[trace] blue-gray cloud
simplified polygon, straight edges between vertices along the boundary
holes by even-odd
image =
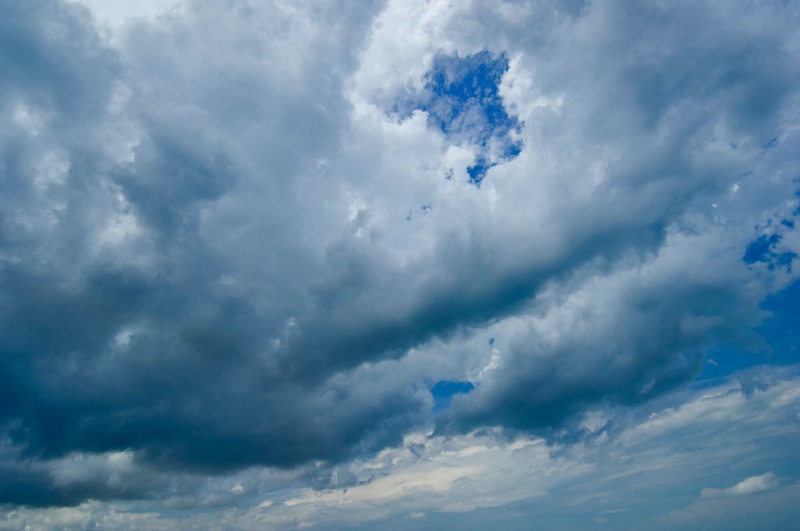
[[[485,427],[574,439],[582,412],[598,404],[638,405],[682,386],[701,372],[709,348],[724,344],[754,349],[764,296],[789,285],[796,249],[797,56],[792,51],[794,5],[744,7],[555,2],[547,8],[511,1],[500,7],[424,5],[418,21],[392,2],[299,4],[197,1],[155,18],[132,20],[104,38],[87,8],[55,0],[8,2],[0,26],[0,352],[0,504],[71,505],[90,499],[161,498],[178,487],[162,474],[178,476],[188,493],[199,489],[190,477],[221,477],[254,466],[296,470],[319,462],[325,468],[402,444],[404,435],[436,422],[437,432],[451,437]],[[56,481],[59,465],[118,454],[127,456],[133,471],[115,484],[103,464],[79,481]],[[467,390],[442,408],[429,391],[438,382],[462,382]],[[393,32],[410,34],[406,49]]]

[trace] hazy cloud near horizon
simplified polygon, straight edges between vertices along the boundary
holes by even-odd
[[[236,507],[242,493],[353,487],[375,480],[358,468],[385,452],[427,452],[439,445],[514,445],[549,456],[563,450],[565,475],[581,460],[569,448],[635,431],[644,421],[635,412],[679,394],[713,364],[717,375],[741,380],[742,409],[754,394],[782,391],[784,403],[797,403],[786,382],[797,382],[791,371],[738,372],[754,364],[797,360],[771,350],[763,302],[796,282],[800,89],[800,9],[791,2],[475,2],[312,2],[184,1],[158,11],[124,11],[123,5],[33,0],[1,2],[0,49],[0,503],[12,507],[81,507],[106,500],[154,501],[154,508]],[[798,478],[761,462],[700,492],[660,513],[667,521],[687,519],[747,488],[780,507]],[[437,407],[436,382],[464,382],[463,391]],[[464,453],[464,482],[483,466]],[[443,499],[440,511],[464,511]],[[211,482],[227,493],[208,495]]]

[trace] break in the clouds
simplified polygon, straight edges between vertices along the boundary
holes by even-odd
[[[143,527],[371,526],[409,528],[495,524],[513,529],[534,518],[564,526],[721,527],[758,521],[782,530],[795,518],[798,472],[790,457],[799,421],[795,346],[800,168],[800,10],[793,2],[457,2],[441,1],[309,2],[187,1],[156,5],[90,1],[8,0],[0,18],[0,503],[6,511],[0,525]],[[718,515],[727,508],[740,516],[726,520]]]

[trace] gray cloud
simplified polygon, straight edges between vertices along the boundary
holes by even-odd
[[[609,401],[634,405],[672,390],[698,374],[708,348],[721,343],[746,344],[761,318],[758,302],[793,279],[788,271],[744,264],[740,258],[765,212],[779,208],[794,185],[788,168],[796,153],[797,59],[790,51],[796,8],[750,6],[750,17],[724,7],[554,3],[547,11],[513,1],[501,9],[431,4],[429,30],[390,1],[344,8],[336,2],[299,4],[197,1],[153,19],[133,20],[117,29],[112,45],[99,35],[87,8],[53,0],[9,5],[0,30],[2,55],[0,245],[0,424],[7,440],[0,476],[0,504],[71,505],[88,499],[157,498],[173,483],[158,474],[221,475],[255,466],[292,468],[323,460],[328,466],[403,443],[404,434],[432,422],[429,384],[438,379],[473,379],[477,385],[438,420],[443,434],[491,426],[551,434],[574,422],[585,408]],[[510,114],[522,122],[522,154],[489,170],[480,190],[468,184],[465,173],[480,151],[468,134],[450,139],[420,115],[392,116],[390,100],[425,80],[426,64],[443,52],[460,57],[485,49],[510,58],[499,92]],[[57,482],[51,468],[71,456],[101,456],[124,451],[134,471],[113,485],[104,464],[80,481]],[[428,213],[406,221],[406,213],[422,205]],[[485,345],[487,335],[497,338],[495,355]],[[406,50],[393,31],[410,35]]]

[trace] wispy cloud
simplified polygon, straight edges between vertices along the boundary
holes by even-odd
[[[778,480],[776,476],[772,471],[767,473],[745,479],[733,486],[728,488],[719,489],[715,488],[705,488],[701,493],[701,497],[711,497],[735,495],[746,495],[766,491],[778,485]]]

